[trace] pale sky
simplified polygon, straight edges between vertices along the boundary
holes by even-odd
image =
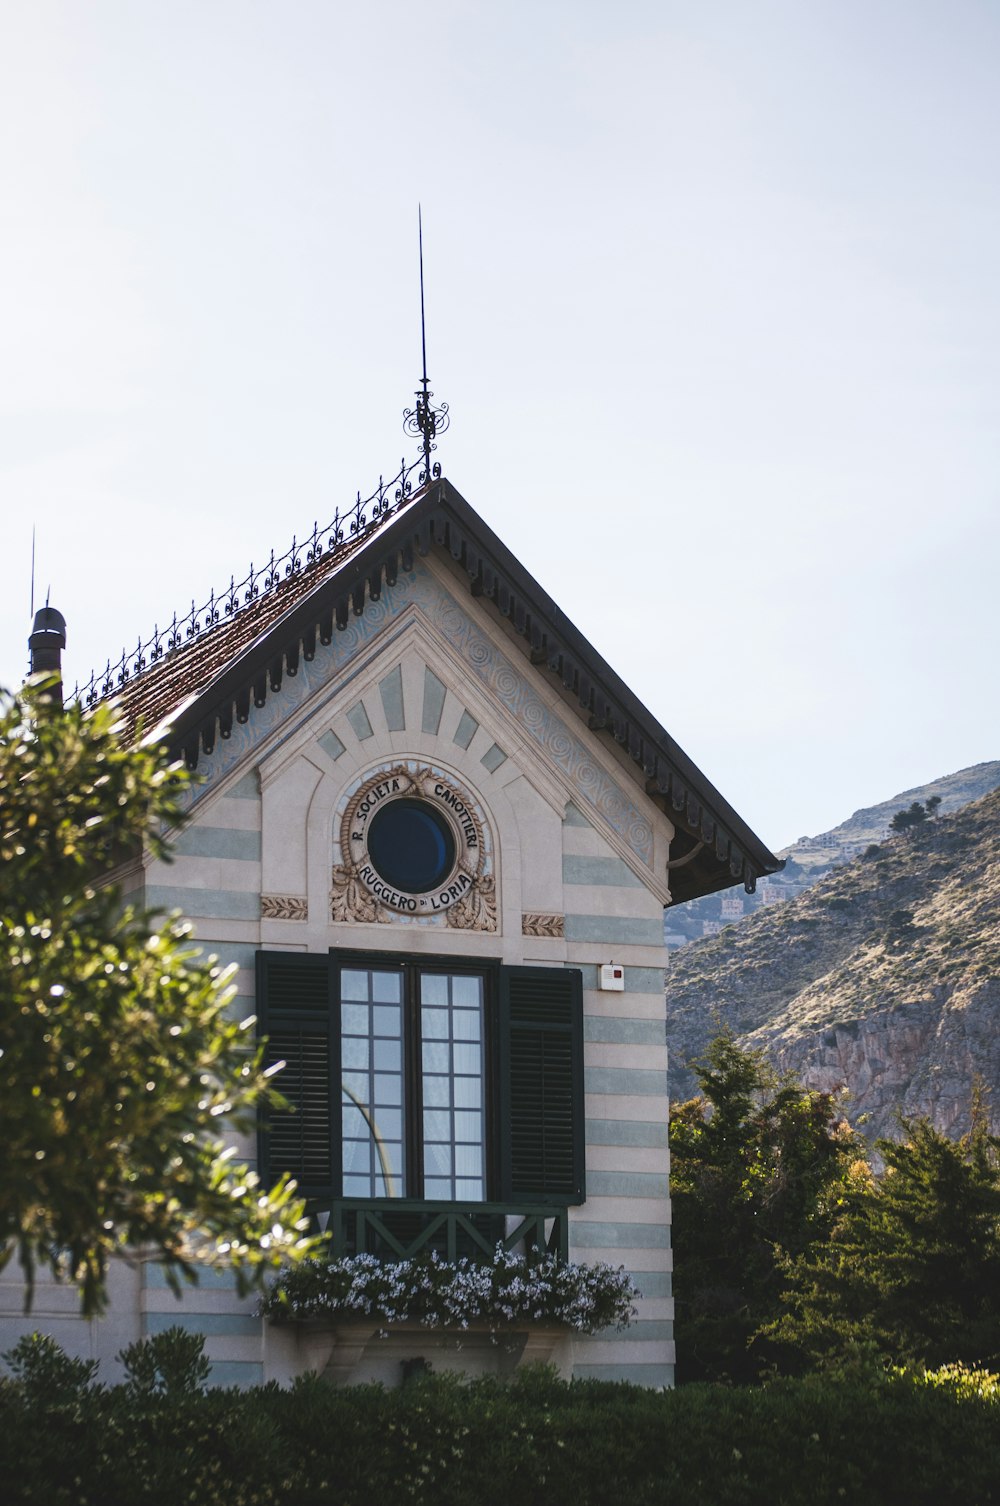
[[[992,0],[641,0],[484,3],[380,0],[0,0],[0,473],[6,546],[0,634],[0,684],[17,683],[26,668],[32,524],[37,527],[36,605],[50,595],[67,619],[69,684],[318,522],[414,452],[400,425],[420,371],[417,200],[424,208],[429,375],[453,417],[438,454],[445,472],[772,849],[917,783],[1000,754],[996,692],[1000,378],[1000,7]]]

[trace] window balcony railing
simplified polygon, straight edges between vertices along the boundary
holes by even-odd
[[[334,1258],[366,1253],[388,1260],[399,1260],[433,1252],[450,1263],[464,1257],[474,1262],[492,1263],[498,1245],[507,1251],[524,1254],[533,1249],[566,1260],[568,1256],[568,1213],[566,1207],[482,1202],[460,1203],[403,1199],[338,1199],[330,1206],[328,1228]]]

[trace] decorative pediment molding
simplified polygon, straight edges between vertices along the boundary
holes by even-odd
[[[562,705],[551,705],[528,665],[511,657],[510,649],[455,598],[448,582],[422,562],[334,641],[341,651],[350,635],[355,650],[306,697],[307,677],[320,662],[320,654],[239,733],[240,743],[249,743],[252,729],[259,729],[259,743],[272,743],[260,765],[264,789],[298,756],[313,759],[318,728],[334,731],[338,742],[349,744],[354,760],[364,753],[354,724],[378,719],[382,685],[415,656],[438,676],[509,755],[495,775],[503,782],[520,775],[562,819],[568,799],[577,803],[611,847],[665,904],[670,899],[665,873],[657,874],[654,864],[656,812],[605,752],[574,728]],[[429,740],[408,708],[404,742],[454,755],[456,751],[449,734]],[[230,761],[237,751],[237,732],[199,764],[211,784],[216,766]],[[378,635],[360,631],[364,624],[378,618],[382,625]],[[368,908],[352,888],[351,912]],[[283,726],[274,716],[281,706],[289,717]],[[354,712],[368,706],[363,719]]]

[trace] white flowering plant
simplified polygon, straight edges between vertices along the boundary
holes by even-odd
[[[310,1261],[285,1269],[261,1301],[261,1313],[277,1321],[363,1317],[387,1323],[406,1321],[437,1327],[466,1329],[472,1324],[486,1323],[495,1331],[527,1323],[553,1323],[584,1333],[628,1325],[637,1312],[634,1304],[638,1293],[627,1271],[603,1263],[573,1264],[534,1250],[528,1255],[509,1252],[499,1243],[491,1263],[477,1264],[464,1257],[455,1262],[445,1261],[435,1252],[389,1263],[367,1253],[327,1261]]]

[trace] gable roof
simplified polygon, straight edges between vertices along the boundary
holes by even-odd
[[[167,722],[166,741],[191,767],[238,723],[246,721],[316,649],[317,640],[325,644],[403,571],[436,546],[446,551],[468,576],[471,595],[492,604],[524,640],[532,663],[558,679],[576,702],[593,735],[614,738],[637,766],[647,792],[679,830],[671,849],[670,884],[675,903],[740,883],[752,891],[758,878],[783,867],[515,557],[446,479],[439,479],[386,509],[363,529],[302,565],[294,553],[287,574],[279,580],[273,568],[258,594],[243,604],[231,593],[214,620],[165,653],[158,647],[150,663],[132,669],[116,690],[127,737]],[[113,690],[108,682],[91,688],[90,702]]]

